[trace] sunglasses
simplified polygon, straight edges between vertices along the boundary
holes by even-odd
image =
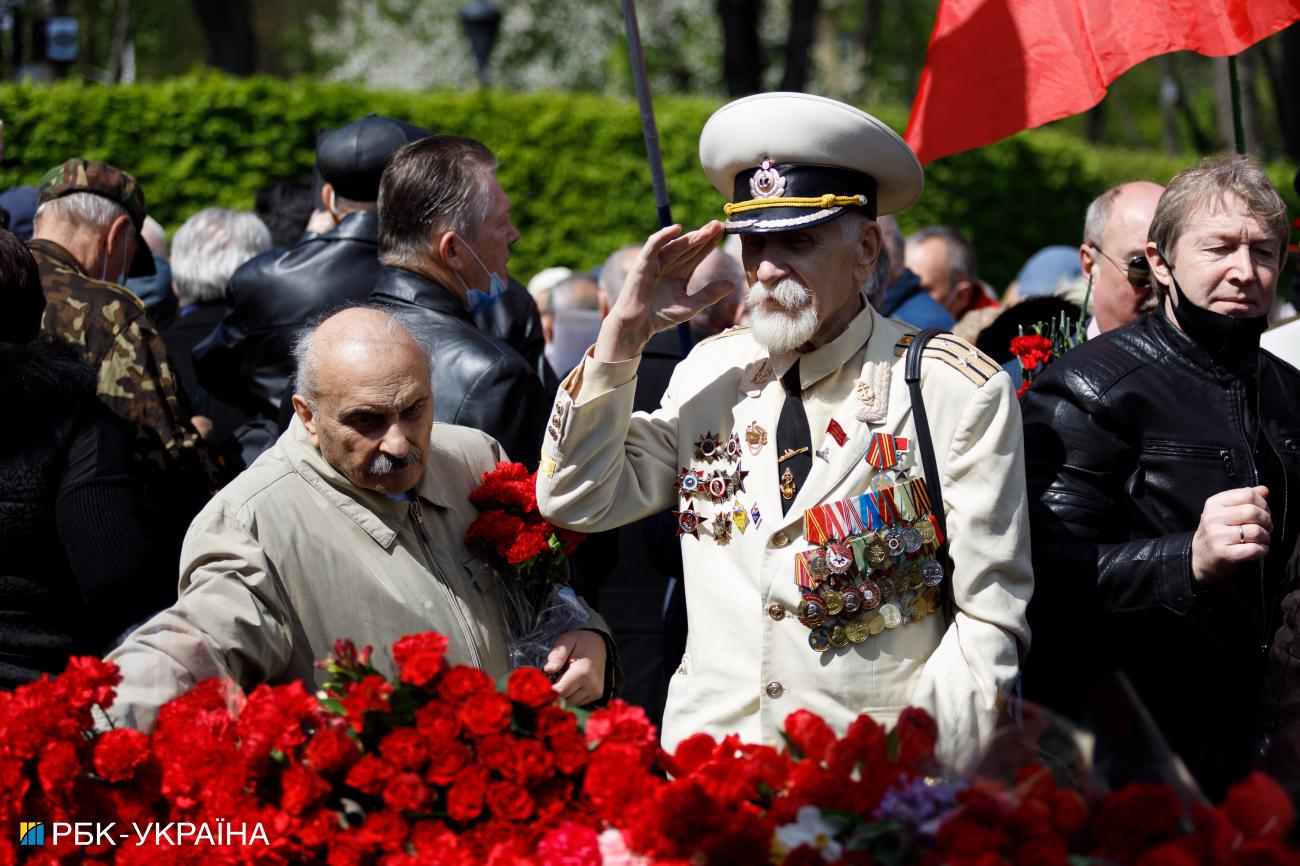
[[[1151,288],[1151,275],[1149,262],[1144,254],[1136,255],[1128,261],[1126,266],[1122,266],[1098,247],[1093,245],[1093,249],[1120,271],[1134,288],[1145,292]]]

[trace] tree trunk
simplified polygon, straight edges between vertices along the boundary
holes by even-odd
[[[116,20],[110,51],[108,81],[115,83],[121,82],[123,67],[123,56],[130,41],[131,19],[132,15],[131,6],[131,0],[118,0]]]
[[[762,61],[759,33],[759,23],[762,12],[762,0],[718,0],[717,8],[721,18],[724,44],[724,74],[729,94],[733,98],[747,95],[761,91]]]
[[[1172,56],[1167,53],[1158,57],[1159,79],[1159,100],[1162,123],[1162,146],[1165,153],[1176,154],[1179,149],[1179,140],[1177,116],[1176,110],[1181,88],[1175,70]]]
[[[1259,60],[1264,69],[1271,90],[1284,152],[1291,161],[1300,161],[1300,113],[1292,97],[1288,83],[1300,80],[1300,35],[1300,24],[1293,24],[1282,32],[1276,39],[1267,39],[1257,45]]]
[[[1092,144],[1098,143],[1102,136],[1105,108],[1108,96],[1091,109],[1086,112],[1084,123],[1084,137],[1086,141]]]
[[[809,58],[818,8],[818,0],[791,0],[785,71],[781,85],[781,90],[798,92],[806,89],[809,69]]]
[[[256,38],[252,27],[251,8],[249,0],[193,0],[194,9],[202,27],[207,45],[207,58],[210,65],[234,75],[245,76],[253,74],[256,70]]]

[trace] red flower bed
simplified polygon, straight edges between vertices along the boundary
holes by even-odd
[[[1146,866],[1266,866],[1300,863],[1286,840],[1295,826],[1291,803],[1276,783],[1258,774],[1233,790],[1220,808],[1186,808],[1172,790],[1162,785],[1135,784],[1090,803],[1080,792],[1060,787],[1043,767],[1025,767],[1007,786],[940,778],[933,758],[937,727],[925,712],[907,709],[891,732],[863,715],[840,737],[813,713],[798,711],[786,719],[784,748],[691,736],[672,755],[657,753],[656,735],[642,710],[618,701],[589,714],[561,707],[546,676],[534,669],[517,669],[499,688],[478,669],[444,666],[445,638],[431,633],[405,637],[392,647],[399,675],[387,680],[370,667],[370,653],[342,641],[325,665],[334,678],[321,699],[297,685],[260,687],[244,698],[217,681],[206,682],[164,707],[152,735],[123,729],[92,735],[92,707],[110,705],[118,675],[112,664],[75,658],[63,675],[0,694],[0,818],[12,829],[21,821],[44,822],[44,845],[20,846],[13,830],[0,836],[0,863],[176,864],[488,864],[492,866],[781,863],[909,864],[963,866],[1106,863]],[[115,825],[119,837],[82,838],[56,828]],[[670,782],[652,771],[656,758],[673,777]]]

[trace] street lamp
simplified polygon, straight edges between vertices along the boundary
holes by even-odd
[[[459,12],[461,22],[477,64],[480,86],[486,86],[488,61],[497,38],[502,13],[487,0],[471,0]]]

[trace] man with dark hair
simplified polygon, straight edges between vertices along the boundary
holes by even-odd
[[[878,271],[883,271],[883,279],[879,274],[873,275],[873,286],[868,298],[882,315],[902,321],[920,328],[938,328],[951,331],[956,320],[923,286],[919,277],[905,266],[905,239],[893,215],[884,215],[879,220],[884,239]]]
[[[956,229],[943,225],[934,225],[919,230],[907,239],[904,262],[907,269],[915,273],[932,298],[945,308],[955,321],[954,333],[972,341],[996,313],[976,313],[985,308],[995,312],[999,303],[985,294],[977,274],[977,257],[973,245]],[[962,321],[971,316],[964,328]]]
[[[242,265],[230,279],[229,300],[232,308],[212,334],[193,349],[194,363],[199,382],[214,396],[255,418],[278,420],[293,370],[290,348],[295,334],[308,321],[346,303],[365,300],[380,272],[376,249],[377,216],[376,207],[380,175],[391,154],[404,144],[429,133],[425,130],[386,116],[370,115],[325,134],[317,146],[317,166],[323,179],[320,207],[337,223],[332,230],[303,237],[287,250],[265,252]]]
[[[1144,249],[1159,309],[1083,344],[1046,368],[1024,395],[1025,449],[1037,590],[1029,610],[1037,642],[1025,672],[1025,695],[1071,714],[1083,713],[1091,682],[1113,670],[1124,674],[1170,744],[1214,802],[1269,750],[1271,737],[1288,723],[1300,693],[1291,679],[1294,609],[1284,618],[1284,566],[1300,535],[1300,512],[1291,503],[1300,487],[1300,373],[1259,348],[1290,234],[1285,205],[1262,171],[1243,156],[1207,160],[1175,177],[1158,200]],[[1278,678],[1265,690],[1267,664],[1275,665]]]
[[[438,421],[477,428],[494,437],[513,458],[534,468],[550,403],[539,375],[515,349],[478,327],[473,316],[489,308],[506,290],[508,249],[520,236],[510,219],[510,202],[495,176],[497,162],[491,151],[480,142],[459,136],[435,135],[406,145],[393,156],[380,182],[378,241],[380,259],[385,266],[371,295],[373,301],[390,306],[431,354],[434,409]]]

